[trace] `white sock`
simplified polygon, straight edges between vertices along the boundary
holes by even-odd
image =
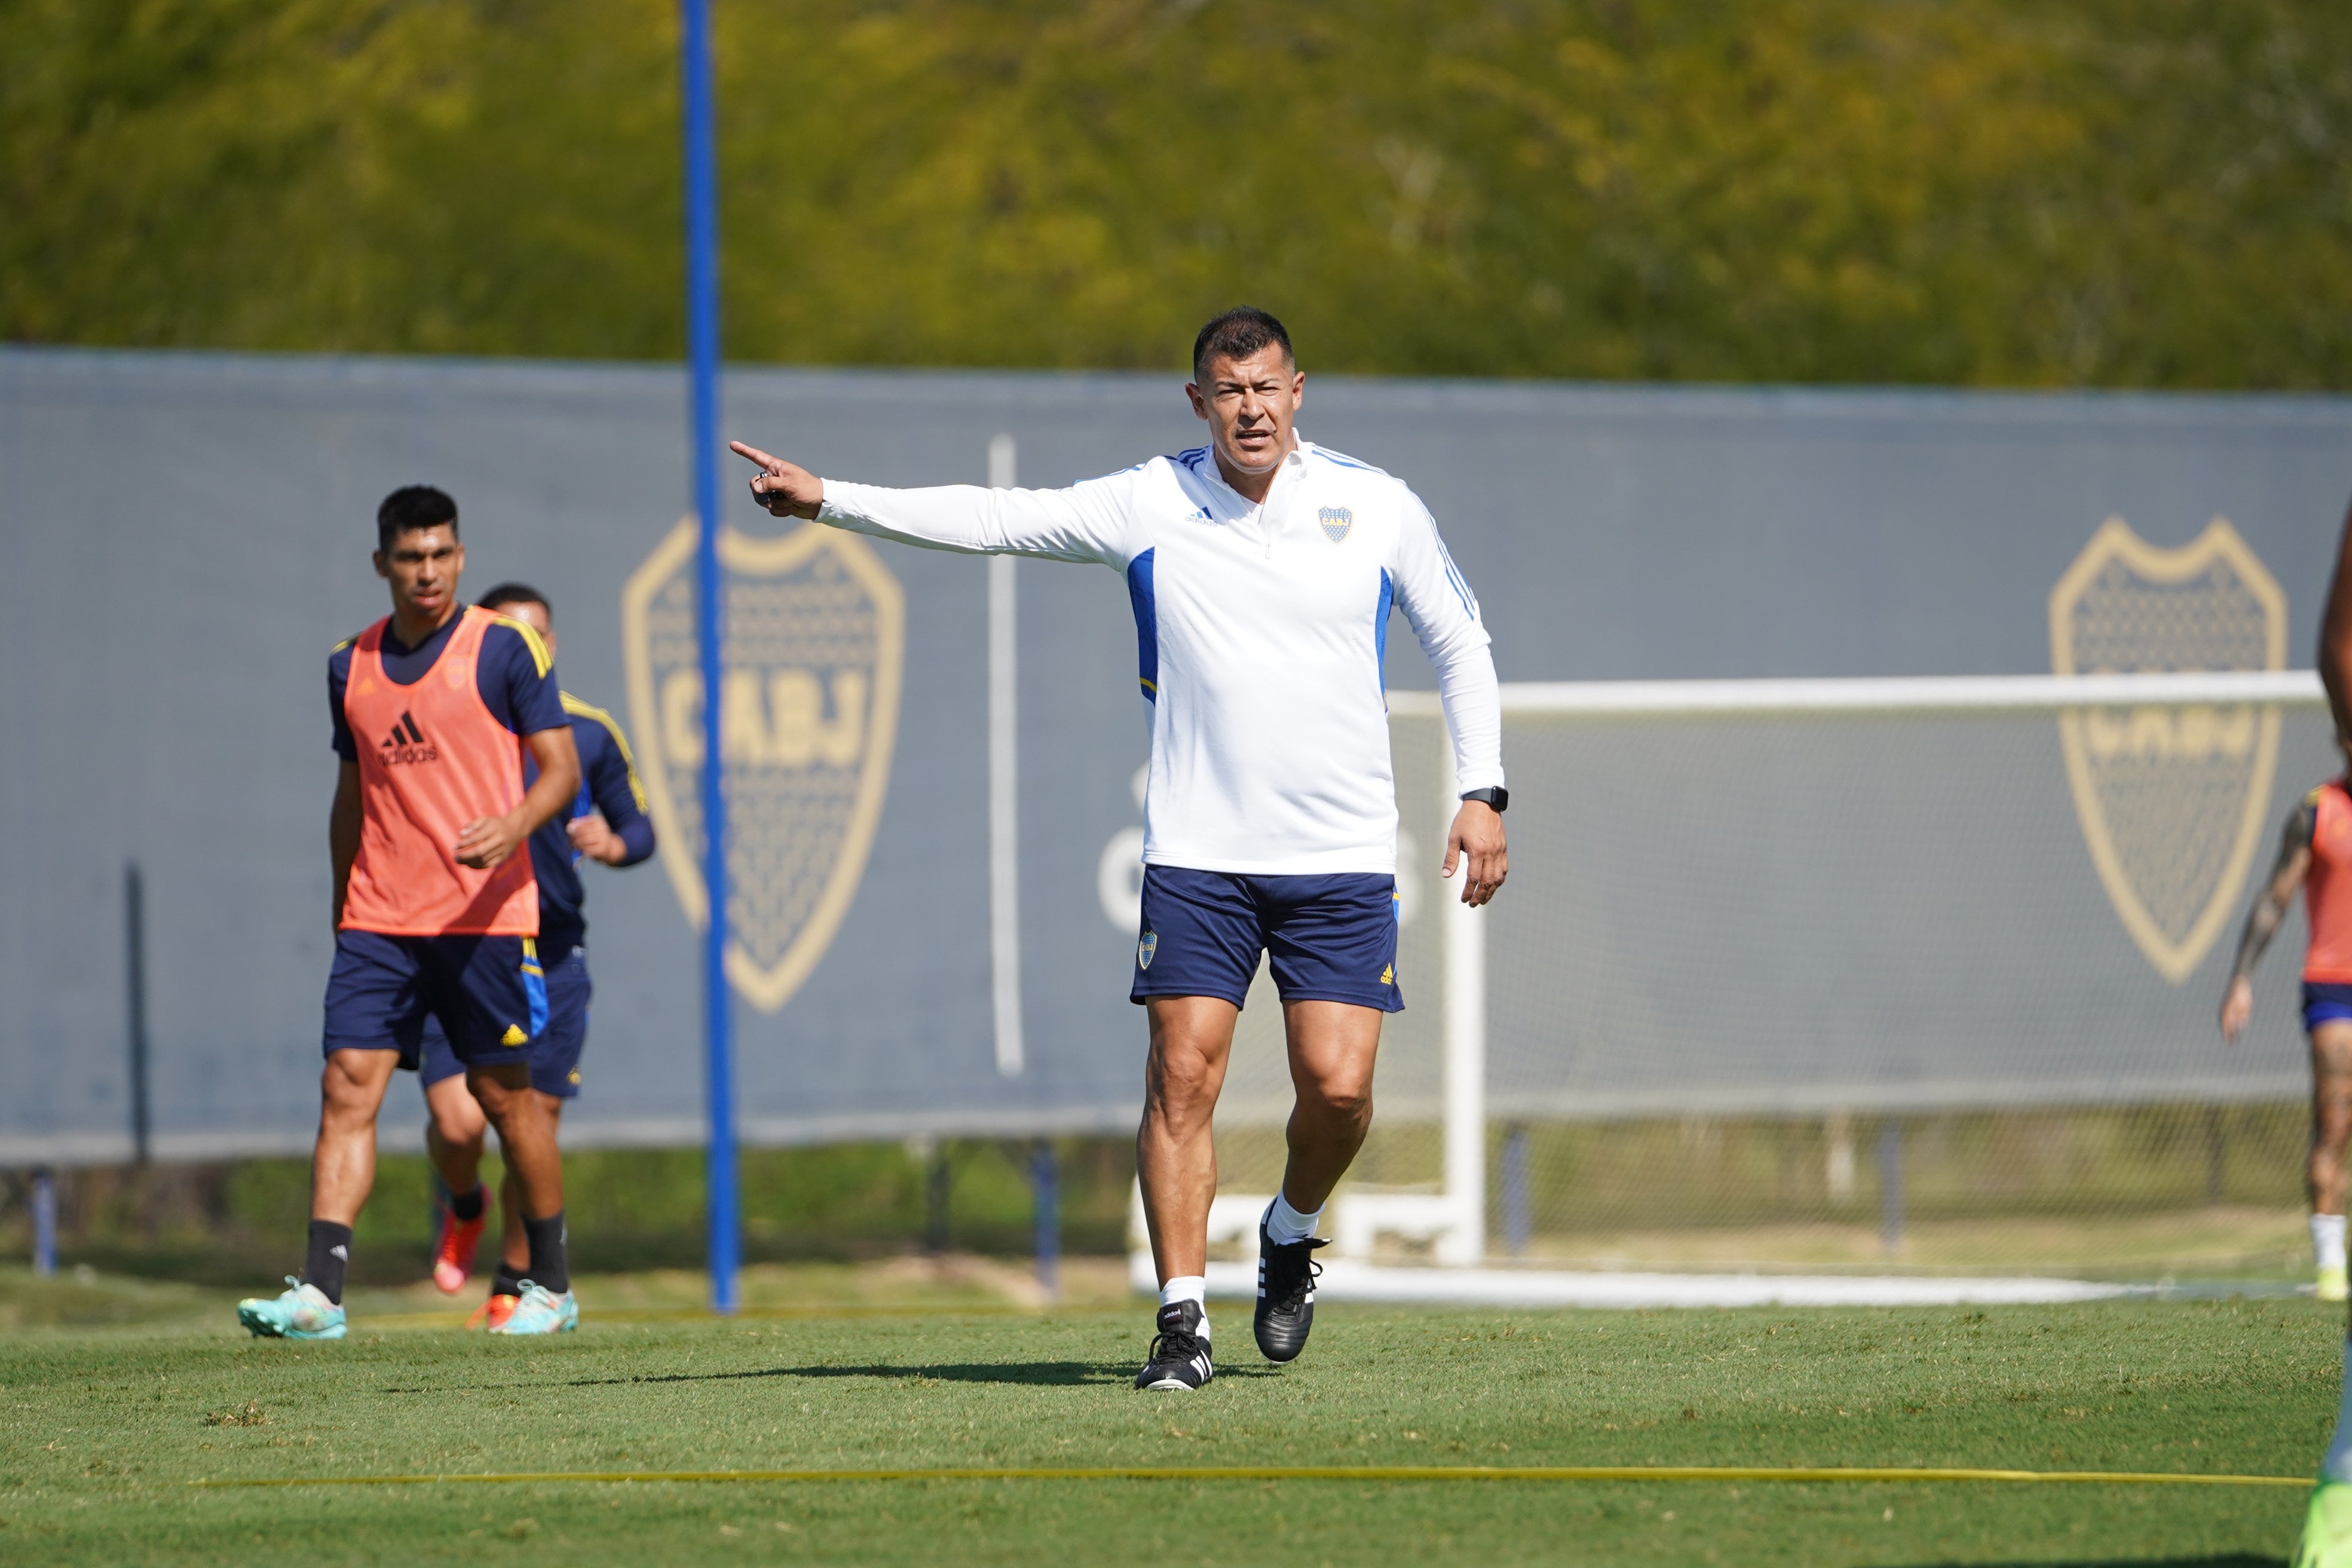
[[[1209,1328],[1205,1302],[1205,1276],[1187,1276],[1171,1278],[1161,1288],[1160,1303],[1162,1308],[1177,1302],[1189,1300],[1201,1308],[1202,1315],[1197,1332],[1203,1338],[1209,1337]]]
[[[2346,1346],[2346,1374],[2337,1426],[2320,1469],[2320,1479],[2324,1481],[2343,1482],[2352,1481],[2352,1342]]]
[[[1276,1245],[1290,1245],[1312,1237],[1322,1213],[1320,1209],[1311,1214],[1301,1214],[1289,1204],[1286,1195],[1278,1192],[1265,1215],[1265,1223],[1269,1238]]]
[[[2310,1228],[2316,1267],[2320,1269],[2343,1269],[2347,1264],[2346,1215],[2314,1213],[2310,1217]]]

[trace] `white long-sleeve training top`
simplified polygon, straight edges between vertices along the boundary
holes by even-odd
[[[1137,624],[1139,685],[1152,709],[1144,858],[1149,865],[1274,875],[1394,872],[1397,816],[1385,699],[1384,643],[1391,604],[1402,610],[1437,673],[1462,791],[1503,784],[1498,685],[1475,597],[1446,552],[1430,512],[1400,479],[1303,439],[1282,465],[1262,506],[1224,484],[1209,447],[1195,448],[1063,489],[889,489],[826,479],[820,522],[930,548],[1104,563],[1125,575]]]

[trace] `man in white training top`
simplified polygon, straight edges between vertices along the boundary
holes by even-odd
[[[750,489],[768,510],[929,548],[1101,563],[1123,574],[1136,616],[1140,691],[1152,707],[1141,921],[1130,998],[1148,1008],[1150,1041],[1137,1158],[1162,1300],[1139,1388],[1195,1390],[1213,1375],[1204,1297],[1206,1218],[1216,1184],[1211,1127],[1240,1007],[1264,952],[1280,994],[1296,1099],[1282,1188],[1263,1218],[1255,1339],[1268,1360],[1294,1359],[1311,1330],[1317,1219],[1366,1135],[1381,1016],[1402,1006],[1396,982],[1395,804],[1384,691],[1384,641],[1391,606],[1402,610],[1438,674],[1464,802],[1449,833],[1443,874],[1465,863],[1464,903],[1484,905],[1507,876],[1498,686],[1476,603],[1421,501],[1397,479],[1295,436],[1304,382],[1280,321],[1244,307],[1211,321],[1196,338],[1189,396],[1212,444],[1063,489],[887,489],[826,479],[740,442],[731,449],[761,468]]]

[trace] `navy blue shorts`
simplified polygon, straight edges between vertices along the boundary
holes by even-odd
[[[419,1054],[427,1019],[436,1018],[457,1058],[470,1065],[495,1066],[528,1061],[532,1039],[547,1022],[548,998],[532,939],[496,935],[418,937],[341,930],[324,998],[323,1053],[341,1049],[396,1049],[408,1060]]]
[[[531,1086],[543,1094],[561,1099],[576,1098],[582,1080],[579,1063],[586,1037],[593,988],[587,967],[584,946],[574,945],[562,958],[545,964],[546,1026],[533,1038],[529,1060]],[[424,1088],[465,1071],[439,1026],[429,1019],[417,1057],[404,1057],[401,1067],[419,1071]]]
[[[1282,1001],[1327,1000],[1397,1012],[1404,1005],[1395,979],[1399,919],[1394,877],[1385,874],[1250,875],[1147,865],[1142,882],[1140,931],[1130,1000],[1139,1004],[1159,995],[1219,996],[1241,1006],[1265,952]]]
[[[2322,1023],[2352,1020],[2352,984],[2305,982],[2303,987],[2304,1023],[2307,1031],[2315,1029]]]

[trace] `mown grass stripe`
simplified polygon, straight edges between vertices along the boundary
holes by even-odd
[[[198,1488],[564,1483],[782,1483],[892,1481],[1051,1480],[1627,1481],[1995,1483],[2312,1487],[2308,1477],[2136,1472],[2048,1471],[1948,1468],[1792,1468],[1673,1466],[1501,1467],[1474,1466],[1137,1466],[1048,1468],[999,1467],[830,1469],[400,1474],[198,1479],[186,1484]]]

